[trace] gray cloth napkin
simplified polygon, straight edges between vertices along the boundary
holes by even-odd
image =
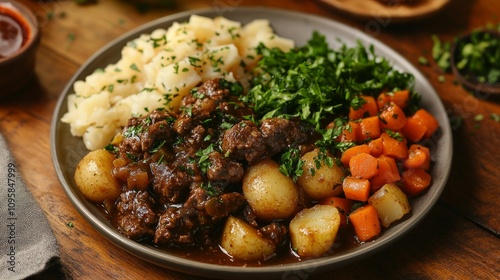
[[[9,151],[5,140],[0,133],[0,255],[0,279],[22,279],[36,274],[41,272],[59,260],[59,252],[57,243],[52,230],[43,212],[31,194],[27,189],[17,169],[17,167]]]

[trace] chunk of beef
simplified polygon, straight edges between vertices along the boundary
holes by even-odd
[[[148,192],[142,191],[128,191],[120,195],[117,205],[117,222],[119,230],[130,239],[137,240],[153,236],[155,230],[154,229],[158,221],[158,217],[155,213],[153,209],[155,202]]]
[[[192,129],[188,132],[185,135],[183,143],[183,148],[187,154],[192,155],[196,154],[197,151],[201,148],[204,143],[203,139],[205,138],[206,133],[206,129],[201,125],[197,125]]]
[[[217,196],[210,196],[206,190],[201,188],[199,184],[193,184],[191,193],[185,203],[179,207],[168,207],[164,213],[160,216],[157,229],[155,230],[154,242],[160,244],[168,243],[171,244],[192,244],[197,242],[197,237],[208,234],[205,229],[226,216],[239,210],[246,201],[242,194],[236,193],[228,193]],[[207,240],[199,240],[203,243]]]
[[[188,132],[195,126],[195,120],[189,117],[180,117],[173,122],[172,129],[179,135],[184,135]]]
[[[246,106],[243,102],[239,101],[236,97],[231,96],[231,98],[227,101],[223,100],[223,101],[219,103],[219,105],[218,109],[225,115],[229,115],[236,119],[240,121],[244,120],[244,117],[252,116],[256,113],[254,111],[251,107]]]
[[[206,203],[211,197],[206,189],[202,188],[200,184],[192,184],[192,189],[187,200],[182,207],[187,208],[195,209],[196,213],[197,219],[200,225],[212,225],[215,219],[207,213],[205,209]],[[220,190],[216,189],[210,191],[218,192]]]
[[[177,116],[174,112],[162,110],[153,110],[152,112],[145,117],[145,120],[147,117],[149,123],[154,124],[163,121],[169,121],[175,118],[177,118]]]
[[[205,82],[200,86],[198,88],[197,93],[201,95],[207,96],[212,99],[218,100],[227,97],[230,93],[228,89],[225,89],[221,88],[220,83],[220,79],[212,79]]]
[[[154,177],[153,182],[153,191],[161,197],[162,201],[166,201],[172,203],[176,203],[180,201],[189,190],[189,185],[191,184],[191,180],[190,176],[187,172],[183,171],[176,166],[172,166],[164,164],[153,163],[149,166],[151,166],[151,171]]]
[[[212,117],[217,109],[219,102],[225,97],[229,95],[229,91],[226,89],[222,89],[219,84],[219,79],[212,79],[214,80],[209,80],[200,85],[195,92],[190,93],[183,98],[181,104],[181,113],[178,118],[174,123],[173,128],[179,135],[185,135],[192,129],[203,121]]]
[[[148,156],[150,149],[155,148],[155,145],[159,145],[164,141],[170,143],[174,140],[169,122],[172,117],[169,113],[162,111],[155,110],[146,117],[134,117],[129,120],[127,126],[123,127],[122,134],[124,138],[119,145],[120,157],[130,157],[140,159]]]
[[[253,164],[264,157],[267,148],[263,140],[262,134],[254,123],[250,121],[242,121],[232,127],[225,132],[222,141],[222,151],[225,153],[229,153],[230,157],[237,159],[242,159],[246,160],[251,164]]]
[[[215,220],[219,220],[220,219],[228,216],[229,214],[237,212],[246,202],[246,198],[240,193],[233,192],[231,193],[226,193],[219,196],[210,198],[205,204],[205,212]]]
[[[237,161],[233,161],[228,158],[223,157],[219,152],[211,152],[209,156],[210,165],[207,171],[207,176],[208,180],[219,183],[223,185],[240,182],[243,177],[244,173],[243,165]]]
[[[242,194],[238,193],[220,193],[216,186],[211,186],[212,190],[207,190],[207,187],[203,187],[199,184],[193,184],[192,189],[188,198],[182,207],[196,209],[199,221],[201,225],[210,225],[224,217],[227,217],[228,215],[237,211],[245,204],[246,200]]]
[[[248,205],[243,209],[244,220],[252,226],[254,227],[258,227],[257,217],[250,206]]]
[[[198,226],[196,211],[192,208],[180,207],[182,208],[170,207],[160,216],[158,225],[154,234],[154,243],[159,244],[178,244],[191,245],[195,243],[196,239],[196,230]]]
[[[223,152],[229,153],[230,157],[237,159],[243,159],[248,160],[249,164],[253,164],[264,157],[271,157],[287,148],[294,147],[307,141],[313,132],[312,128],[306,124],[298,121],[294,121],[281,118],[271,118],[263,121],[259,128],[252,121],[241,121],[225,132],[222,142],[222,148]]]
[[[305,142],[312,134],[312,129],[304,123],[280,118],[272,118],[261,121],[260,130],[263,136],[265,145],[267,146],[269,156],[277,154],[287,148],[296,146],[301,143]]]
[[[164,120],[161,120],[147,127],[140,137],[141,145],[141,150],[144,152],[148,152],[152,149],[157,147],[165,141],[167,143],[172,143],[173,139],[171,128],[168,122]]]
[[[262,235],[264,237],[268,240],[269,240],[276,246],[277,246],[282,243],[287,232],[286,227],[277,223],[271,223],[271,224],[264,226],[263,227],[259,229],[259,231]]]

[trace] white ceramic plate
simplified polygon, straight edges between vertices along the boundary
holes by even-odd
[[[392,243],[411,230],[429,211],[438,199],[445,186],[451,165],[452,145],[451,131],[444,108],[436,92],[422,74],[410,63],[387,46],[357,30],[325,18],[294,12],[261,8],[239,8],[230,10],[196,10],[165,17],[149,23],[130,32],[113,41],[93,55],[76,73],[68,83],[61,95],[55,110],[51,130],[51,146],[54,166],[61,183],[69,199],[84,218],[102,234],[116,245],[140,258],[170,269],[196,275],[230,279],[291,277],[295,275],[309,275],[337,268],[358,260],[379,251]],[[377,53],[387,58],[400,70],[412,73],[416,79],[416,90],[422,94],[422,105],[436,117],[441,125],[441,134],[430,142],[435,161],[432,171],[433,183],[429,191],[414,201],[411,216],[405,221],[390,228],[377,240],[332,256],[299,263],[260,267],[243,267],[225,266],[203,263],[181,258],[167,252],[129,240],[111,226],[93,204],[88,202],[80,193],[74,183],[73,176],[76,165],[87,152],[82,139],[71,136],[68,125],[60,122],[60,118],[67,112],[67,95],[72,93],[73,82],[84,78],[96,69],[118,61],[122,47],[129,41],[144,33],[150,33],[158,27],[168,28],[174,21],[186,21],[192,13],[210,17],[222,16],[245,23],[258,18],[268,18],[276,32],[282,36],[294,39],[297,46],[305,44],[315,29],[325,35],[333,48],[338,46],[337,38],[350,45],[354,45],[356,40],[360,40],[366,45],[373,44]]]

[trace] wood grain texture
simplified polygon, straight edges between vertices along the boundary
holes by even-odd
[[[444,40],[450,40],[466,31],[491,23],[498,23],[499,1],[483,0],[454,0],[437,15],[417,22],[397,24],[389,17],[355,20],[317,1],[266,1],[224,0],[204,1],[200,0],[180,1],[175,9],[157,9],[141,12],[124,1],[99,1],[94,5],[79,6],[70,1],[35,1],[23,0],[39,17],[42,29],[42,42],[37,54],[36,78],[15,98],[0,101],[0,132],[4,135],[28,187],[46,215],[59,243],[61,254],[60,264],[32,279],[145,279],[166,279],[179,280],[199,278],[167,270],[136,258],[106,240],[81,217],[67,198],[59,183],[51,162],[49,134],[53,111],[60,93],[76,70],[97,50],[123,33],[151,20],[177,12],[205,7],[212,8],[243,6],[265,6],[300,11],[322,16],[342,22],[382,41],[400,53],[418,68],[436,89],[449,115],[453,130],[454,144],[453,164],[449,181],[440,201],[421,224],[391,247],[364,260],[323,275],[313,275],[309,272],[283,275],[283,279],[498,279],[500,275],[500,218],[498,212],[500,205],[500,124],[490,119],[492,113],[500,114],[500,97],[471,94],[455,83],[452,74],[442,73],[434,64],[423,66],[418,64],[418,58],[423,55],[430,60],[431,34],[436,34]],[[484,114],[484,120],[479,122],[473,119],[478,114]],[[440,74],[445,76],[444,82],[437,81]],[[72,222],[74,226],[68,227],[67,222]]]

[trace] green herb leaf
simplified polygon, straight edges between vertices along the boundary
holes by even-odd
[[[215,145],[211,144],[209,146],[204,149],[201,149],[196,152],[196,156],[198,156],[199,157],[198,162],[199,167],[203,174],[206,174],[207,171],[210,166],[209,155],[211,153],[214,151],[215,151],[214,146]]]
[[[279,168],[280,172],[286,176],[291,177],[295,183],[303,173],[303,169],[302,169],[304,162],[300,157],[300,151],[296,148],[292,148],[287,151],[281,156],[281,163]]]
[[[313,124],[318,130],[325,120],[348,114],[349,106],[361,106],[363,101],[358,97],[362,94],[375,96],[385,89],[392,91],[396,89],[412,89],[414,82],[414,77],[410,74],[396,71],[387,60],[376,55],[373,46],[366,47],[359,42],[351,48],[344,44],[337,50],[330,49],[325,37],[318,32],[314,32],[312,37],[305,46],[284,52],[276,48],[271,49],[262,44],[257,47],[257,53],[262,56],[258,66],[258,73],[252,81],[253,86],[246,95],[241,98],[242,101],[252,106],[259,118],[284,117],[288,118],[296,117]]]

